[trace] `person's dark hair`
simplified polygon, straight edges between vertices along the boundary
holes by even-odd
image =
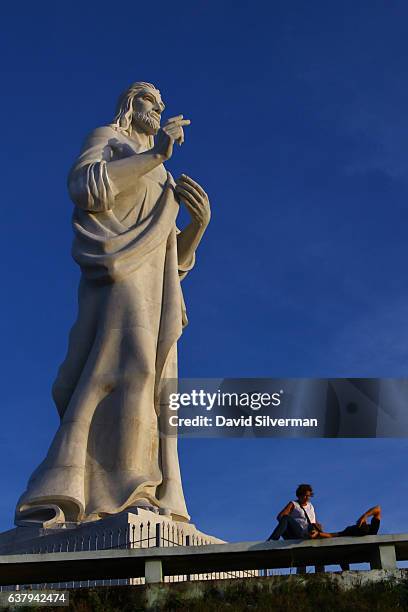
[[[313,497],[313,490],[311,485],[309,484],[301,484],[297,487],[296,492],[296,496],[299,497],[303,495],[307,492],[310,492]]]

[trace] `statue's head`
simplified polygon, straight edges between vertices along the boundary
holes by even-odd
[[[165,107],[160,95],[160,91],[152,84],[145,82],[135,82],[119,97],[114,123],[119,128],[131,135],[133,129],[138,128],[153,138],[158,131],[160,127],[161,114]]]

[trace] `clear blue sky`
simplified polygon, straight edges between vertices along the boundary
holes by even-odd
[[[158,85],[167,106],[167,116],[183,113],[192,120],[184,145],[167,164],[174,175],[185,172],[203,184],[212,201],[213,220],[197,256],[197,266],[183,284],[191,322],[179,344],[180,374],[185,377],[407,376],[408,348],[407,320],[408,126],[407,35],[408,9],[406,2],[353,1],[195,2],[99,2],[10,3],[3,9],[0,41],[2,64],[2,270],[1,330],[2,344],[2,396],[0,529],[11,528],[15,503],[31,473],[45,454],[59,421],[49,391],[66,349],[68,332],[74,320],[79,271],[70,257],[72,207],[66,191],[66,174],[87,131],[111,121],[118,94],[133,80],[147,80]],[[318,516],[328,529],[342,528],[373,502],[385,506],[384,532],[407,532],[405,511],[408,501],[405,473],[408,447],[406,440],[228,440],[181,440],[180,455],[187,502],[194,522],[203,530],[231,540],[261,539],[269,534],[277,511],[290,499],[299,481],[315,485]]]

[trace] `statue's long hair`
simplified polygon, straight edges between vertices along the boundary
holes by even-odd
[[[131,136],[132,132],[133,100],[134,102],[135,97],[149,89],[156,91],[158,90],[153,84],[146,82],[135,82],[128,87],[120,96],[118,100],[115,117],[111,125],[117,129],[125,133],[126,135]],[[153,140],[153,136],[150,136],[150,146],[152,147],[154,143]]]

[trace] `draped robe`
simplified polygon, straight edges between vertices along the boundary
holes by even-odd
[[[16,509],[16,522],[35,520],[47,525],[64,521],[86,521],[117,513],[145,500],[151,505],[161,508],[178,520],[189,520],[182,488],[177,451],[177,437],[165,435],[168,407],[162,396],[163,381],[177,378],[177,341],[187,320],[180,281],[194,264],[194,257],[182,269],[178,263],[176,218],[179,206],[175,195],[173,179],[162,165],[136,179],[131,188],[120,192],[109,176],[107,162],[140,152],[136,143],[119,128],[112,125],[96,129],[88,137],[70,173],[68,185],[75,208],[73,218],[74,235],[73,258],[81,267],[77,319],[70,333],[68,351],[53,387],[53,395],[61,420],[60,425],[45,459],[32,475]]]

